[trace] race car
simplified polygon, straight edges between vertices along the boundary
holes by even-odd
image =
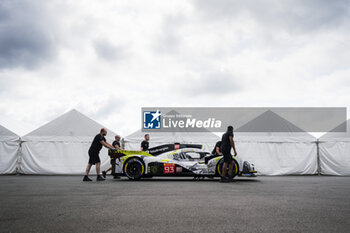
[[[188,176],[193,177],[196,179],[203,179],[207,177],[211,178],[216,177],[221,177],[223,162],[223,156],[215,157],[208,152],[203,151],[201,145],[193,144],[182,144],[177,143],[173,144],[167,144],[152,148],[147,151],[109,150],[109,155],[111,158],[113,175],[125,175],[131,180],[138,180],[142,178],[149,178],[155,176]],[[254,165],[237,157],[233,157],[234,164],[233,177],[238,176],[255,176],[255,172]],[[121,161],[122,173],[115,173],[115,161],[118,157]]]

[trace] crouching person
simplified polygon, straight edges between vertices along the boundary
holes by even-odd
[[[210,160],[217,157],[222,155],[221,150],[221,143],[222,145],[221,141],[218,141],[215,146],[213,150],[212,151],[211,155],[204,158],[205,160],[205,164],[208,164],[209,160]]]
[[[123,150],[123,148],[121,148],[120,141],[121,138],[120,135],[116,135],[115,137],[115,141],[112,144],[113,147],[118,150]],[[120,158],[116,159],[111,160],[111,164],[115,162],[116,164],[116,168],[119,168],[121,166],[121,162]],[[110,171],[112,170],[112,166],[110,166],[107,170],[103,171],[102,170],[102,175],[105,179],[106,178],[106,174]],[[118,179],[121,177],[114,175],[114,179]],[[118,172],[120,172],[119,169]]]

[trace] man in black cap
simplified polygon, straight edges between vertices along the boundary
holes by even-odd
[[[145,140],[142,141],[141,146],[141,151],[147,151],[149,147],[150,134],[149,136],[149,134],[145,134],[144,136]]]
[[[223,134],[222,139],[221,150],[223,155],[224,161],[223,167],[222,170],[222,176],[220,182],[230,182],[232,179],[232,175],[234,162],[231,153],[231,148],[233,148],[235,157],[237,154],[234,141],[233,140],[233,128],[232,126],[228,126],[226,133]],[[227,167],[228,164],[229,166],[229,170],[228,172],[229,178],[226,177]]]
[[[88,176],[89,173],[92,166],[92,165],[96,165],[97,179],[97,181],[104,181],[105,179],[100,176],[100,162],[99,153],[102,148],[103,145],[107,148],[113,149],[114,147],[107,142],[106,141],[105,137],[107,134],[107,130],[103,127],[100,131],[100,133],[95,136],[88,152],[89,156],[89,160],[88,164],[86,168],[85,177],[84,175],[83,181],[92,181]]]

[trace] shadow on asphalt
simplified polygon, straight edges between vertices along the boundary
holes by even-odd
[[[209,179],[207,178],[203,180],[195,180],[192,178],[187,178],[189,179],[183,178],[142,178],[144,179],[133,181],[135,180],[123,179],[113,179],[113,182],[197,182],[195,183],[204,182],[219,182],[219,180],[218,178],[214,179]],[[249,178],[245,179],[239,178],[235,178],[233,182],[234,183],[242,183],[257,182],[261,182],[261,181],[255,178]]]

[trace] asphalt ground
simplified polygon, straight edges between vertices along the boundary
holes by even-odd
[[[82,176],[0,176],[0,232],[139,232],[274,232],[350,232],[350,177],[304,176],[238,178],[232,183],[219,183],[218,179],[212,180],[194,181],[190,178],[171,179],[157,178],[133,182],[126,179],[114,180],[109,176],[105,182],[82,182]]]

